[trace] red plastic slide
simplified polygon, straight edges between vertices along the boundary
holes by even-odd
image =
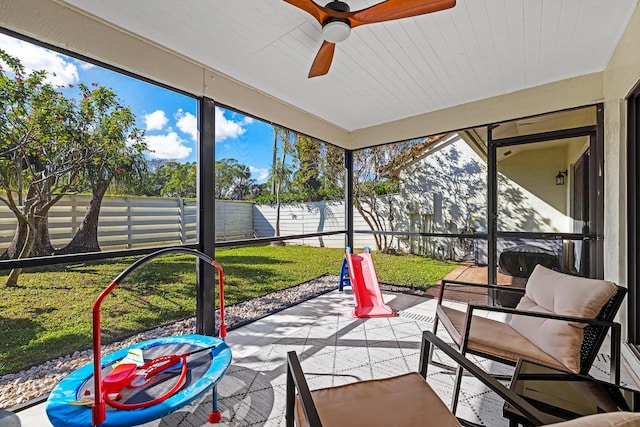
[[[386,305],[383,300],[377,276],[370,253],[366,251],[359,255],[350,253],[348,249],[345,254],[347,261],[352,291],[355,298],[356,305],[353,311],[353,315],[358,318],[373,317],[391,317],[395,316],[393,309]]]

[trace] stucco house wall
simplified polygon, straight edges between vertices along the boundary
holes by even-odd
[[[571,232],[571,221],[568,215],[568,205],[567,194],[570,187],[568,181],[563,185],[555,185],[555,177],[558,172],[566,170],[568,162],[566,149],[562,147],[554,147],[547,149],[540,149],[521,152],[508,156],[499,162],[498,167],[499,178],[498,193],[498,204],[499,208],[498,227],[500,231],[551,232]],[[514,191],[522,196],[522,201],[514,201],[507,195]]]
[[[413,163],[401,169],[399,173],[400,193],[412,213],[433,215],[433,232],[458,232],[468,228],[478,232],[487,232],[486,205],[486,162],[460,138],[456,138],[438,151],[417,158]],[[568,182],[564,185],[555,185],[555,177],[559,170],[566,170],[568,162],[567,148],[551,147],[553,148],[527,151],[512,155],[499,163],[499,190],[498,202],[500,215],[498,222],[501,231],[552,232],[571,232],[571,220],[568,214]]]

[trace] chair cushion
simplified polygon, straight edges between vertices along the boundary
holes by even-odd
[[[549,425],[555,427],[636,427],[640,426],[640,413],[622,412],[612,412],[610,413],[604,413],[587,416],[568,421]]]
[[[472,320],[467,348],[472,351],[490,355],[516,363],[520,357],[543,364],[565,370],[566,367],[514,330],[509,324],[479,316],[474,315]],[[436,308],[439,320],[453,340],[460,346],[462,341],[461,337],[467,313],[449,307],[440,305]]]
[[[525,294],[515,309],[595,319],[598,314],[609,299],[613,296],[617,289],[616,285],[609,281],[578,277],[560,273],[538,265],[534,270],[527,283]],[[511,327],[534,344],[564,365],[566,369],[578,373],[580,369],[580,349],[582,344],[584,323],[572,323],[556,320],[514,315],[510,323]]]
[[[384,379],[362,381],[340,386],[320,389],[312,391],[312,396],[322,423],[323,427],[364,426],[405,427],[430,425],[446,427],[460,427],[461,425],[420,374],[415,372]],[[295,415],[298,426],[307,426],[299,399],[296,399]]]

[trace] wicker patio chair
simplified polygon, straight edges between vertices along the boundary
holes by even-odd
[[[611,336],[610,378],[613,383],[620,384],[620,324],[613,322],[627,290],[608,281],[585,278],[559,272],[537,265],[530,277],[525,289],[509,289],[509,292],[519,292],[523,295],[516,308],[508,308],[474,304],[467,304],[465,312],[443,304],[444,289],[450,285],[479,286],[490,290],[503,291],[509,287],[453,281],[443,281],[439,292],[433,329],[435,335],[441,323],[462,354],[472,354],[514,366],[521,357],[569,372],[587,375],[610,329]],[[457,367],[451,410],[455,414],[462,375],[462,369]],[[512,315],[507,323],[477,315],[478,311],[504,313]],[[433,360],[433,346],[428,355],[429,362],[435,365],[443,366]]]

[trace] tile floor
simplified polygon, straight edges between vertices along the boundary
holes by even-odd
[[[379,378],[416,370],[420,351],[419,342],[422,331],[431,328],[436,300],[403,294],[385,293],[385,300],[399,315],[393,318],[357,319],[352,317],[353,297],[347,287],[347,292],[334,291],[229,332],[227,340],[233,352],[233,363],[218,387],[220,408],[222,412],[221,426],[283,426],[285,397],[285,354],[292,350],[298,353],[311,388],[335,385],[364,379]],[[487,426],[506,426],[507,422],[502,417],[502,403],[498,397],[471,378],[465,378],[457,416]],[[146,427],[207,426],[207,419],[211,406],[211,396],[208,394],[193,404],[152,423],[145,424]],[[450,400],[452,376],[430,366],[428,382],[447,404]],[[19,413],[23,427],[50,427],[42,404]],[[485,360],[484,367],[495,372],[497,366],[488,366]]]

